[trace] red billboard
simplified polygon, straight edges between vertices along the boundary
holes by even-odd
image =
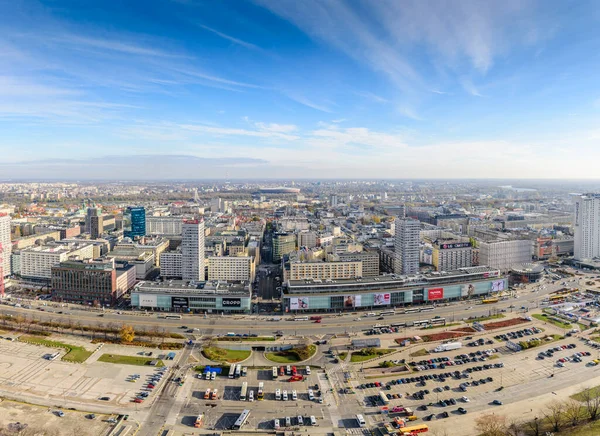
[[[442,288],[433,288],[428,290],[428,300],[439,300],[444,298],[444,289]]]

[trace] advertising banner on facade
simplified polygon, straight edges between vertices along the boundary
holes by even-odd
[[[189,306],[189,301],[188,297],[172,297],[172,307],[175,308],[188,308]]]
[[[475,292],[475,288],[473,284],[466,284],[461,287],[461,297],[471,297],[473,296]]]
[[[484,278],[494,277],[498,277],[500,274],[500,272],[498,271],[490,271],[492,272],[487,272],[483,274]]]
[[[296,298],[290,298],[290,310],[305,310],[309,308],[309,298],[307,297],[298,297]]]
[[[222,301],[222,305],[224,308],[229,307],[241,307],[241,299],[239,298],[223,298]]]
[[[345,296],[344,297],[344,308],[349,308],[360,307],[361,305],[361,295],[347,295]]]
[[[139,294],[139,305],[142,307],[157,307],[157,295]]]
[[[391,294],[389,293],[376,293],[378,294],[373,294],[374,296],[374,301],[373,305],[375,306],[390,305],[391,303]]]
[[[438,300],[443,299],[444,295],[444,288],[433,288],[428,290],[428,300]]]
[[[491,292],[496,292],[503,291],[504,289],[504,280],[496,280],[491,283]]]

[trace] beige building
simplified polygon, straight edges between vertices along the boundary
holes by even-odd
[[[338,279],[349,279],[363,276],[362,261],[324,262],[289,262],[289,271],[284,267],[284,280],[319,279],[329,279],[333,280]]]
[[[83,243],[81,244],[71,244],[31,247],[21,251],[20,260],[20,273],[22,277],[33,279],[51,279],[51,267],[67,260],[71,258],[79,260],[92,259],[94,253],[92,244]]]
[[[255,274],[255,265],[252,257],[248,256],[238,256],[234,257],[228,256],[223,256],[219,257],[208,257],[208,280],[245,281],[253,282]]]

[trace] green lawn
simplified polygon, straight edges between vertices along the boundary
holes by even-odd
[[[372,359],[378,357],[384,356],[396,350],[388,349],[364,349],[364,350],[353,352],[349,361],[353,363],[361,362]]]
[[[583,393],[586,391],[582,391],[577,393],[570,396],[573,399],[581,402],[585,401],[585,399]],[[596,386],[589,389],[593,392],[592,393],[593,397],[599,397],[600,395],[600,386]]]
[[[85,348],[64,343],[40,338],[33,336],[21,336],[18,341],[54,348],[64,348],[67,352],[61,360],[76,363],[82,363],[90,357],[93,352],[85,349]]]
[[[573,326],[569,323],[551,319],[545,314],[532,314],[531,316],[536,319],[553,324],[554,325],[561,328],[567,329],[572,327]]]
[[[345,360],[348,354],[348,352],[343,352],[339,353],[339,359],[343,361],[344,360]]]
[[[595,421],[597,422],[589,423],[584,425],[569,429],[569,431],[564,433],[570,436],[598,436],[600,433],[600,421]],[[559,434],[563,434],[562,430]]]
[[[143,366],[147,365],[152,361],[158,361],[156,367],[161,367],[165,365],[162,360],[149,357],[134,356],[130,356],[110,354],[104,354],[97,360],[99,361],[107,363],[123,364],[132,365]]]
[[[422,348],[424,349],[420,349],[412,353],[410,353],[410,357],[420,357],[424,356],[429,355],[429,353],[426,349]]]
[[[265,353],[265,357],[269,360],[274,362],[283,364],[300,362],[306,360],[311,357],[316,353],[316,345],[309,345],[308,347],[300,348],[293,348],[289,350],[282,351],[276,352]]]
[[[480,322],[497,319],[505,318],[505,315],[501,314],[495,314],[495,315],[479,317],[466,320],[468,321],[466,322]]]
[[[222,348],[216,347],[207,347],[202,350],[202,354],[208,359],[217,362],[224,362],[233,363],[240,362],[246,359],[251,355],[251,351],[243,350],[230,350]]]
[[[220,337],[216,338],[217,341],[230,342],[243,341],[256,342],[261,341],[259,342],[268,341],[275,341],[276,339],[277,338],[271,336],[255,337],[230,337],[224,336],[226,337]]]

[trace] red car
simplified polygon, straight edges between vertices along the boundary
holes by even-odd
[[[318,319],[313,322],[315,323],[321,323],[321,319]]]
[[[154,387],[156,386],[152,384],[148,384],[147,387],[147,388],[152,389],[156,388]]]
[[[133,401],[136,403],[143,403],[143,400],[139,398],[135,398]]]
[[[379,382],[375,382],[375,386],[378,387],[382,386],[381,385],[381,383]]]

